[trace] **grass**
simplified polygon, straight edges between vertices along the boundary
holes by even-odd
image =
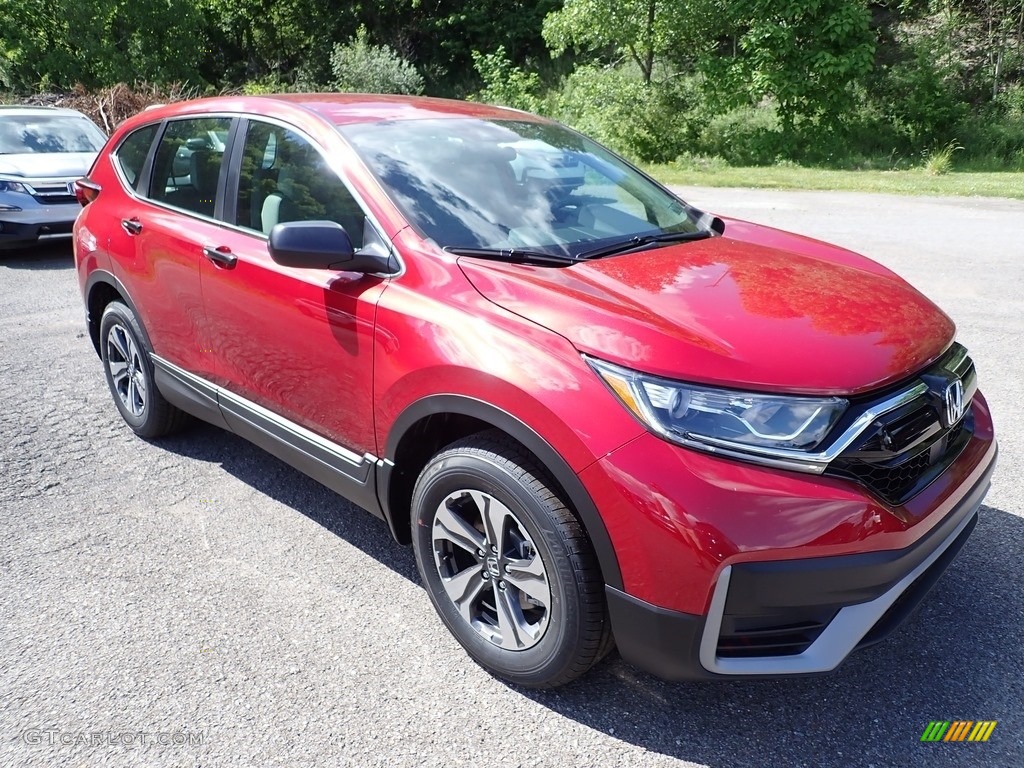
[[[953,167],[953,156],[955,152],[963,150],[963,147],[954,139],[941,148],[929,153],[924,163],[924,170],[931,175],[943,175],[949,173]]]
[[[983,196],[1024,199],[1024,172],[975,172],[951,170],[940,174],[933,174],[922,168],[896,171],[851,171],[810,168],[795,166],[743,167],[716,166],[708,168],[682,168],[671,165],[650,165],[645,169],[661,182],[670,185],[720,187],[743,187],[811,190],[834,190],[932,196]]]

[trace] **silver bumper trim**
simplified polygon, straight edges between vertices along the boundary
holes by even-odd
[[[977,515],[981,500],[977,504],[955,529],[927,558],[884,593],[872,601],[843,607],[815,641],[803,653],[787,656],[724,658],[717,656],[717,648],[728,593],[732,567],[728,565],[721,573],[714,592],[701,641],[699,654],[701,665],[710,672],[725,675],[773,675],[802,674],[831,671],[843,661],[897,600],[950,546]]]

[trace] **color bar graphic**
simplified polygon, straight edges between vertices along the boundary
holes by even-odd
[[[968,738],[969,741],[987,741],[991,735],[996,725],[997,721],[979,721]]]
[[[950,725],[950,721],[931,721],[920,738],[922,742],[927,742],[940,741]]]
[[[920,738],[921,742],[961,742],[966,741],[975,742],[988,741],[998,721],[930,721]]]

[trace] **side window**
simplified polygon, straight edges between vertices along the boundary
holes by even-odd
[[[317,149],[301,136],[281,126],[251,121],[246,132],[239,182],[235,224],[267,235],[276,223],[294,221],[329,220],[344,226],[356,250],[362,246],[365,214],[339,177],[330,169]]]
[[[127,180],[131,188],[135,189],[141,172],[159,125],[155,124],[140,128],[124,139],[114,154],[115,161]]]
[[[207,216],[213,216],[220,170],[224,159],[225,144],[231,124],[231,118],[198,118],[174,121],[168,124],[156,151],[150,185],[150,197],[155,200]]]

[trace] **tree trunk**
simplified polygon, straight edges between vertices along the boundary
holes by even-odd
[[[1017,53],[1019,58],[1021,53],[1024,48],[1024,2],[1021,2],[1020,7],[1020,12],[1018,16],[1016,41],[1017,39]]]
[[[644,81],[649,83],[649,79],[645,71],[645,59],[642,58],[634,46],[631,43],[627,48],[631,56],[644,75]]]
[[[648,4],[648,12],[646,28],[645,55],[645,60],[641,67],[643,74],[645,85],[650,85],[652,78],[655,52],[654,29],[654,24],[656,13],[657,0],[650,0]]]
[[[993,87],[992,96],[993,100],[998,96],[999,90],[999,83],[1004,59],[1004,55],[1006,44],[1007,33],[1005,24],[1000,24],[1001,29],[998,46],[997,45],[993,78]]]

